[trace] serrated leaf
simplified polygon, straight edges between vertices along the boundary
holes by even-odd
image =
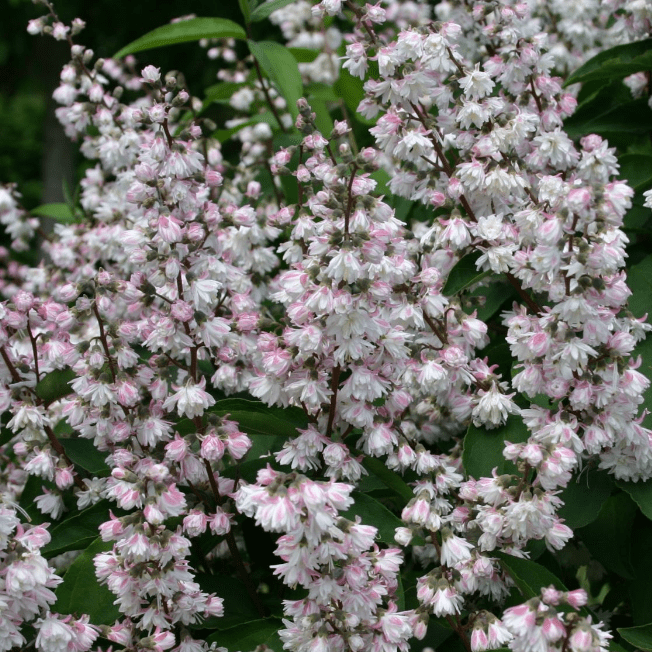
[[[287,109],[295,120],[298,115],[297,101],[303,96],[303,85],[297,61],[287,48],[278,43],[270,41],[255,42],[249,39],[247,42],[251,53],[256,59],[267,76],[276,86],[287,103]]]
[[[108,500],[102,500],[80,512],[60,522],[50,529],[51,541],[40,550],[45,558],[50,558],[68,551],[83,549],[92,543],[98,536],[98,529],[101,524],[109,520],[109,510],[111,506]]]
[[[124,47],[114,55],[114,58],[120,58],[137,52],[180,43],[195,41],[206,38],[227,38],[246,39],[246,33],[240,25],[228,19],[211,17],[209,18],[199,17],[162,26],[151,31]]]
[[[47,217],[53,219],[58,222],[64,224],[70,224],[79,223],[81,220],[73,212],[67,203],[48,203],[32,209],[31,213],[38,217]]]
[[[613,485],[611,478],[605,471],[591,469],[581,473],[572,479],[559,496],[564,502],[558,513],[565,520],[565,524],[573,529],[585,526],[597,519],[603,505],[610,495]]]
[[[515,468],[513,464],[504,458],[503,453],[506,441],[513,443],[521,443],[527,441],[530,433],[520,417],[516,415],[510,415],[505,425],[499,428],[491,430],[477,427],[471,424],[468,429],[464,440],[462,460],[464,468],[468,476],[478,479],[482,477],[491,477],[493,468],[497,468],[498,474],[508,473]]]
[[[67,455],[73,463],[84,469],[93,475],[106,474],[111,470],[105,461],[106,453],[99,451],[95,446],[92,440],[80,438],[71,438],[67,439],[59,439]]]
[[[273,0],[270,2],[265,2],[252,11],[250,18],[251,22],[258,22],[263,20],[270,16],[273,12],[286,6],[296,1],[297,0]]]
[[[583,83],[595,80],[607,80],[625,77],[640,71],[652,70],[652,38],[623,45],[619,45],[601,52],[587,61],[570,75],[565,82],[565,86],[577,83]]]
[[[391,546],[395,545],[394,535],[396,527],[405,527],[404,522],[383,505],[369,495],[354,490],[351,495],[355,502],[347,511],[341,515],[350,520],[355,521],[355,517],[359,516],[363,524],[367,525],[371,525],[377,528],[379,540]]]
[[[381,460],[367,456],[363,459],[362,464],[367,471],[373,474],[377,477],[390,489],[399,496],[407,503],[414,497],[414,493],[401,477],[393,471],[387,468]]]
[[[45,375],[36,386],[34,391],[38,397],[48,404],[58,399],[68,395],[73,391],[69,384],[73,380],[77,377],[71,368],[65,368],[67,369],[55,370]]]
[[[272,648],[276,652],[283,652],[283,646],[278,634],[279,629],[284,629],[283,621],[276,618],[268,618],[243,622],[236,626],[211,634],[205,641],[210,644],[215,643],[220,647],[224,647],[231,650],[252,650],[264,644]]]
[[[567,590],[562,581],[546,568],[540,564],[530,560],[515,557],[502,552],[497,552],[496,555],[500,560],[501,565],[512,578],[526,600],[540,595],[541,589],[552,585],[559,590],[563,591]]]
[[[55,612],[65,614],[88,614],[91,623],[96,625],[107,624],[113,624],[120,616],[120,611],[113,603],[116,599],[106,586],[100,585],[95,574],[94,558],[97,554],[111,550],[114,542],[104,542],[101,538],[97,538],[72,564],[65,574],[62,582],[55,591],[57,600],[51,609]]]
[[[618,628],[617,630],[620,635],[629,643],[640,650],[652,651],[652,623],[640,626],[627,628]]]
[[[474,252],[463,257],[452,269],[442,291],[444,295],[451,296],[478,282],[490,274],[490,272],[477,271],[476,263],[481,254],[480,252]]]

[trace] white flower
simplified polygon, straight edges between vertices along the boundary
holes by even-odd
[[[168,397],[164,403],[163,408],[170,411],[176,408],[179,415],[191,418],[202,415],[204,411],[215,403],[215,399],[205,391],[206,381],[203,376],[199,383],[195,384],[190,380],[184,385],[180,387],[174,386],[176,393]]]
[[[500,392],[497,386],[493,384],[490,390],[483,393],[480,397],[472,412],[473,422],[475,426],[479,426],[483,425],[488,428],[496,427],[503,424],[506,420],[509,414],[518,414],[519,410],[511,399],[511,395],[506,395]]]
[[[477,63],[475,69],[462,78],[459,83],[463,90],[465,95],[474,99],[480,99],[491,93],[494,83],[486,72],[480,71]]]

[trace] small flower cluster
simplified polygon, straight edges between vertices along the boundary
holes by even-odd
[[[27,642],[21,630],[23,624],[31,623],[37,633],[35,643],[36,649],[42,652],[57,652],[63,649],[73,652],[85,652],[91,648],[98,635],[97,627],[89,624],[88,615],[76,619],[71,616],[62,617],[50,613],[49,608],[56,600],[53,590],[61,581],[39,550],[51,541],[45,525],[26,526],[20,522],[16,510],[10,503],[1,502],[0,507],[0,651],[5,652],[18,648],[23,649]]]

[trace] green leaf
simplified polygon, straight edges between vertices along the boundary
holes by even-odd
[[[286,101],[288,110],[295,120],[298,115],[297,101],[303,96],[303,87],[297,61],[287,48],[278,43],[270,41],[255,42],[249,39],[247,43],[252,54],[256,59],[267,76],[276,86]]]
[[[314,61],[320,53],[320,51],[307,48],[296,48],[290,47],[289,50],[292,54],[298,63],[310,63]],[[312,85],[327,86],[323,84],[314,83],[316,84],[310,84]]]
[[[608,80],[625,77],[637,72],[652,70],[652,39],[644,40],[617,46],[603,51],[586,62],[569,76],[565,83],[565,86],[577,83],[583,83],[595,80]]]
[[[114,58],[120,58],[133,53],[165,46],[208,38],[227,38],[246,39],[246,33],[240,25],[228,19],[212,17],[208,18],[199,17],[162,26],[151,31],[124,47],[114,55]]]
[[[372,473],[377,477],[390,489],[408,503],[414,496],[413,491],[397,473],[387,468],[380,459],[366,456],[363,460],[362,464],[368,472]]]
[[[625,628],[618,628],[617,631],[628,643],[641,650],[652,651],[652,623],[640,626]]]
[[[266,2],[258,6],[251,14],[251,22],[258,22],[263,20],[270,16],[271,13],[288,5],[297,0],[273,0],[270,2]]]
[[[249,24],[251,21],[251,9],[250,5],[249,0],[238,0],[238,3],[246,24]]]
[[[69,384],[73,380],[78,376],[69,368],[59,370],[55,370],[45,375],[35,387],[35,392],[38,397],[48,404],[58,399],[68,395],[73,391]]]
[[[590,133],[602,134],[616,132],[635,134],[641,134],[649,132],[652,127],[652,111],[644,98],[630,100],[606,110],[594,112],[592,116],[584,118],[588,108],[581,113],[579,111],[564,122],[564,128],[570,137],[576,137]]]
[[[629,495],[639,507],[644,515],[649,519],[652,520],[652,482],[633,482],[617,481],[616,485],[629,494]]]
[[[515,295],[515,291],[513,287],[503,282],[498,277],[497,282],[493,282],[489,285],[477,288],[468,295],[471,297],[484,297],[484,303],[477,308],[477,318],[486,322],[507,302],[513,299]]]
[[[350,495],[354,498],[355,502],[347,511],[341,515],[350,520],[355,521],[355,517],[359,516],[363,524],[375,526],[378,531],[378,539],[383,542],[391,546],[395,545],[394,535],[396,527],[404,527],[404,523],[386,507],[370,496],[366,494],[355,491]]]
[[[205,641],[210,644],[217,643],[218,646],[233,650],[252,650],[264,644],[270,647],[276,652],[283,652],[283,646],[278,634],[279,629],[284,628],[283,622],[276,618],[267,618],[242,623],[237,626],[217,632],[209,636]]]
[[[100,585],[95,575],[94,558],[97,554],[111,550],[114,542],[104,542],[101,538],[97,538],[72,564],[65,574],[62,582],[55,591],[57,601],[51,610],[64,614],[88,614],[91,623],[96,625],[111,624],[120,617],[119,608],[113,604],[116,598],[106,586]]]
[[[67,455],[73,463],[84,469],[93,475],[106,474],[111,470],[105,461],[106,453],[99,451],[95,446],[92,440],[80,438],[71,438],[67,439],[59,439]]]
[[[203,592],[218,594],[224,600],[224,617],[210,617],[188,627],[194,629],[226,629],[234,626],[239,623],[255,620],[258,616],[256,608],[245,586],[239,579],[223,574],[210,575],[206,574],[197,574],[195,579]]]
[[[641,317],[647,313],[652,313],[652,255],[649,255],[637,264],[632,266],[628,271],[627,280],[629,287],[632,292],[632,296],[628,300],[628,307],[636,317]],[[649,369],[646,369],[643,373],[649,374]],[[642,342],[638,347],[636,353],[642,346]]]
[[[238,423],[241,429],[248,434],[254,434],[274,436],[283,436],[287,438],[294,438],[298,436],[297,428],[306,428],[308,423],[303,411],[292,408],[284,409],[269,407],[261,402],[242,399],[225,399],[216,403],[209,411],[222,416],[227,416]]]
[[[490,274],[490,272],[477,271],[476,263],[481,254],[480,252],[474,252],[463,257],[452,269],[442,291],[444,295],[450,296],[455,294],[478,282]]]
[[[233,94],[243,86],[243,83],[227,82],[223,82],[211,86],[205,89],[205,96],[203,106],[205,107],[212,103],[221,103],[228,104]]]
[[[497,429],[489,430],[477,427],[471,424],[468,429],[464,440],[462,460],[464,468],[468,476],[478,479],[482,477],[491,477],[493,469],[497,468],[498,475],[511,472],[515,469],[514,465],[503,457],[503,452],[506,440],[512,443],[521,443],[528,440],[530,433],[520,417],[516,415],[510,415],[505,425]]]
[[[229,139],[244,128],[259,123],[265,122],[274,128],[277,124],[276,120],[270,111],[267,111],[260,114],[258,114],[228,129],[218,130],[215,133],[215,137],[222,143]]]
[[[60,223],[65,224],[71,224],[78,223],[81,221],[72,211],[68,204],[64,203],[48,203],[32,209],[31,213],[38,217],[46,217],[51,218]]]
[[[109,514],[110,504],[108,500],[102,500],[80,512],[60,522],[50,530],[51,541],[40,550],[45,558],[49,558],[71,550],[83,549],[92,543],[98,536],[98,529],[101,524],[109,520]]]
[[[54,483],[36,476],[30,475],[27,480],[21,494],[19,501],[19,506],[28,513],[32,523],[36,524],[40,524],[46,521],[51,521],[51,517],[42,513],[38,508],[35,502],[36,498],[44,493],[44,488],[54,489]]]
[[[581,473],[570,481],[568,485],[559,496],[565,503],[559,511],[559,516],[565,519],[565,524],[573,529],[585,526],[596,520],[604,503],[610,496],[613,484],[611,478],[606,472],[592,469]]]
[[[315,119],[315,123],[318,130],[327,137],[330,135],[334,128],[334,124],[324,101],[313,97],[310,101],[310,105],[316,116]]]
[[[375,124],[375,120],[368,119],[357,113],[358,106],[365,96],[365,92],[363,88],[363,81],[360,79],[351,75],[347,69],[341,68],[340,75],[333,87],[338,97],[343,99],[348,109],[350,110],[357,121],[365,125],[371,125]]]
[[[497,552],[496,555],[500,560],[501,565],[512,578],[526,600],[540,595],[541,589],[552,585],[559,590],[566,591],[567,589],[559,578],[542,565],[530,560],[515,557],[502,552]]]
[[[648,189],[652,186],[652,155],[648,154],[625,154],[619,158],[620,169],[619,178],[626,180],[629,185],[637,192],[642,192]],[[652,130],[652,123],[649,128]]]
[[[634,575],[631,559],[631,546],[632,526],[637,510],[636,505],[626,492],[620,492],[610,497],[604,504],[596,520],[576,532],[594,557],[606,568],[627,579],[632,579]]]

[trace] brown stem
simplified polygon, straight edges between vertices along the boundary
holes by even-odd
[[[162,124],[163,130],[165,134],[167,141],[169,149],[171,150],[173,146],[173,139],[169,130],[169,126],[167,117],[163,120]]]
[[[11,376],[14,383],[17,383],[23,381],[20,375],[13,364],[6,351],[4,346],[0,348],[0,353],[9,371]]]
[[[349,234],[349,223],[351,211],[352,211],[353,203],[352,185],[355,179],[355,175],[357,170],[357,165],[354,164],[348,186],[348,198],[347,205],[344,217],[345,222],[344,227],[345,234]]]
[[[266,614],[265,608],[259,597],[255,586],[246,568],[237,546],[232,530],[230,530],[225,536],[228,546],[241,580],[245,586],[260,616],[265,618]],[[222,504],[222,499],[209,461],[204,459],[204,464],[208,475],[210,486],[217,505]]]
[[[29,320],[29,313],[27,316],[27,329],[29,337],[31,344],[33,354],[36,379],[37,383],[40,382],[40,376],[38,359],[36,338],[34,336],[32,332],[31,327]]]
[[[110,354],[109,345],[106,336],[102,320],[98,310],[96,302],[93,302],[93,311],[97,319],[99,325],[100,335],[100,340],[102,343],[109,366],[111,373],[114,384],[117,377],[112,358]]]
[[[530,77],[530,84],[532,95],[534,99],[538,109],[539,113],[543,113],[543,108],[541,102],[540,96],[537,94],[535,89],[533,77],[531,75]]]
[[[332,392],[326,434],[328,438],[332,433],[335,415],[338,390],[339,386],[339,379],[341,371],[341,367],[338,365],[333,369],[331,381],[331,390]]]
[[[254,65],[257,75],[259,81],[266,99],[266,101],[270,108],[282,132],[287,134],[287,130],[284,126],[270,95],[267,87],[265,84],[261,69],[259,63],[254,55],[252,54]]]
[[[446,332],[441,330],[436,323],[430,316],[423,312],[424,320],[433,331],[440,341],[444,344],[448,344],[448,340]]]
[[[63,458],[67,461],[68,465],[73,466],[73,463],[67,455],[63,447],[57,438],[54,432],[49,425],[44,426],[44,430],[53,449]],[[73,479],[78,488],[84,491],[88,489],[77,473],[73,471]]]
[[[523,288],[519,282],[510,272],[506,273],[506,277],[512,286],[515,288],[519,295],[525,302],[530,309],[533,314],[538,315],[543,313],[543,309],[534,301]]]

